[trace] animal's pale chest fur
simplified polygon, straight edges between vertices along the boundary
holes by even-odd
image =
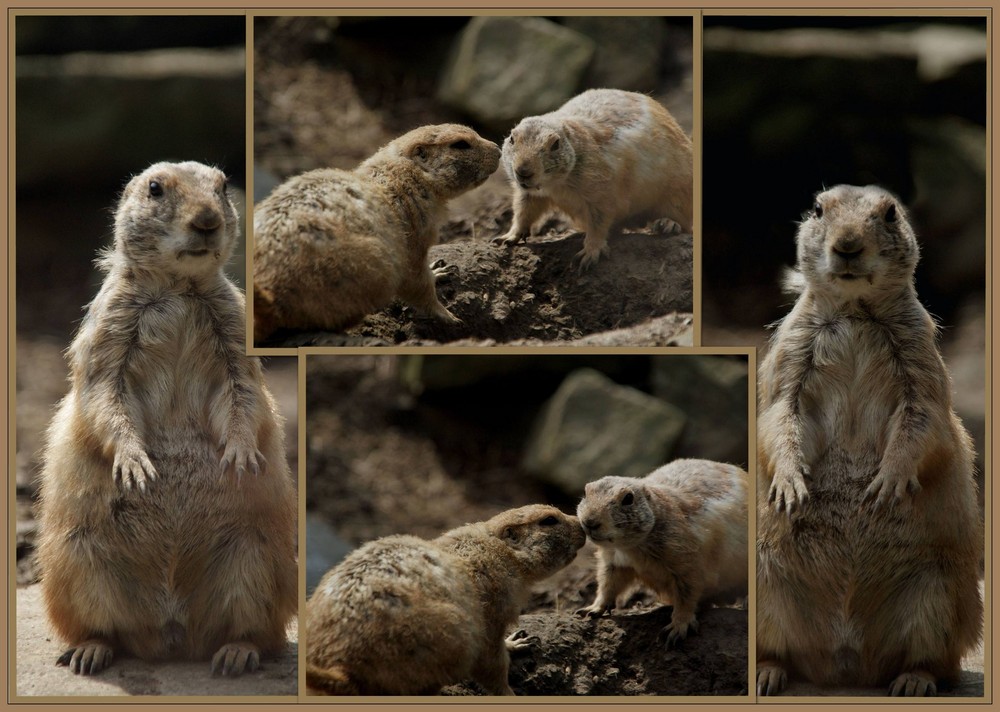
[[[802,449],[805,462],[814,470],[832,447],[859,465],[857,477],[866,477],[877,464],[885,450],[891,416],[903,400],[903,387],[888,334],[884,328],[862,317],[839,316],[816,328],[812,339],[811,362],[804,378],[799,400],[803,425]]]
[[[217,401],[225,395],[226,363],[219,354],[218,339],[206,309],[190,296],[176,293],[163,295],[143,308],[139,317],[135,344],[127,356],[124,374],[141,410],[149,446],[155,448],[158,441],[171,441],[181,432],[199,431],[216,439],[219,434],[211,433],[211,413],[215,410]]]

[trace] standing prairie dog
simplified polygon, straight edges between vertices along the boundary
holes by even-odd
[[[881,188],[840,185],[820,193],[798,230],[798,272],[793,280],[801,292],[791,312],[781,321],[760,369],[758,520],[758,693],[766,696],[780,692],[792,674],[822,685],[887,685],[892,696],[935,694],[938,682],[957,679],[961,658],[979,639],[983,612],[977,577],[984,536],[979,520],[970,439],[952,409],[949,377],[936,346],[936,326],[914,293],[913,274],[920,252],[906,213],[896,197]]]
[[[52,625],[69,646],[58,662],[85,676],[101,671],[119,650],[150,660],[212,658],[212,671],[232,676],[256,669],[261,655],[278,651],[286,644],[286,626],[296,611],[295,494],[285,458],[281,420],[257,362],[245,355],[244,296],[221,272],[238,237],[238,218],[221,171],[195,162],[154,164],[127,184],[116,211],[114,247],[104,253],[99,265],[107,274],[68,352],[72,384],[48,431],[41,482],[39,558],[44,602]]]
[[[438,242],[438,227],[444,217],[447,201],[480,185],[498,168],[500,148],[465,126],[446,124],[420,127],[392,141],[352,171],[319,169],[296,176],[283,183],[254,209],[254,340],[263,341],[278,330],[336,330],[348,327],[397,298],[420,311],[451,323],[460,322],[437,299],[434,280],[451,269],[443,265],[427,266],[427,250]]]
[[[323,577],[307,606],[304,631],[307,638],[307,683],[311,694],[362,695],[401,695],[436,694],[443,686],[472,679],[494,695],[514,695],[508,681],[509,650],[521,647],[528,641],[507,637],[507,629],[515,623],[530,593],[530,586],[569,564],[586,539],[577,519],[546,505],[532,505],[503,512],[487,521],[458,527],[431,541],[405,535],[385,537],[363,545]]]
[[[682,459],[669,463],[642,478],[609,476],[587,484],[577,514],[587,535],[598,546],[598,592],[594,603],[576,613],[588,616],[599,616],[616,608],[617,598],[636,584],[648,585],[664,602],[673,604],[671,623],[663,630],[669,648],[676,645],[698,627],[696,611],[700,604],[728,604],[748,595],[747,538],[748,496],[748,474],[736,466],[706,460]]]
[[[548,211],[558,207],[586,231],[583,249],[578,254],[583,268],[595,263],[607,248],[606,240],[613,226],[667,216],[686,232],[693,230],[693,166],[691,141],[664,107],[647,95],[612,89],[593,89],[576,96],[554,112],[521,120],[503,143],[502,162],[515,190],[513,223],[509,232],[495,241],[510,245],[527,238],[533,225]]]

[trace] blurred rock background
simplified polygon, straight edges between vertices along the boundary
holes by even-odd
[[[487,518],[504,509],[544,501],[573,512],[587,482],[612,474],[641,477],[668,461],[683,457],[714,459],[748,466],[747,357],[719,355],[546,355],[489,355],[309,356],[307,360],[307,507],[310,518],[323,519],[349,547],[387,534],[406,533],[432,537],[461,523]],[[321,569],[332,567],[337,557],[326,557]],[[310,546],[309,559],[323,552]]]
[[[812,206],[814,193],[839,183],[878,184],[896,193],[909,208],[923,255],[916,272],[918,296],[942,325],[941,346],[954,380],[956,409],[976,439],[979,470],[983,472],[985,360],[987,34],[985,17],[704,17],[703,301],[703,345],[736,344],[763,347],[769,334],[764,328],[788,312],[793,300],[780,292],[781,270],[794,264],[796,221]]]
[[[255,169],[261,172],[255,184],[255,203],[271,191],[271,181],[318,167],[352,168],[390,139],[422,124],[452,122],[469,124],[487,138],[498,142],[524,116],[552,111],[574,95],[591,87],[610,87],[650,93],[668,108],[689,135],[692,129],[692,17],[256,17],[254,27],[254,115]]]

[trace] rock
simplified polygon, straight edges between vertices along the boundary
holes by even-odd
[[[652,379],[654,395],[683,410],[687,418],[687,425],[673,453],[674,457],[693,457],[721,461],[746,467],[748,463],[748,361],[746,357],[672,356],[654,360]]]
[[[948,300],[954,305],[971,285],[983,283],[983,267],[986,262],[986,194],[983,189],[986,178],[986,133],[985,128],[952,116],[921,121],[911,121],[908,127],[913,137],[912,158],[918,199],[910,206],[914,221],[920,226],[917,234],[923,263],[934,267],[920,270],[926,287],[919,292],[922,298],[940,302]]]
[[[241,182],[244,178],[245,128],[245,54],[242,47],[222,50],[170,49],[118,54],[81,53],[62,56],[19,57],[16,79],[18,126],[35,126],[35,130],[17,130],[17,152],[32,159],[18,162],[17,188],[92,191],[95,185],[107,187],[110,196],[132,175],[156,160],[193,158],[222,166]],[[151,155],[150,135],[156,137],[156,155]]]
[[[587,37],[542,18],[520,17],[479,16],[473,18],[455,41],[453,52],[443,73],[439,91],[440,100],[493,127],[511,124],[526,116],[541,114],[553,110],[577,93],[586,69],[595,52],[594,43]]]
[[[686,313],[674,313],[651,319],[635,326],[612,330],[579,338],[571,342],[574,346],[632,346],[644,343],[655,343],[665,346],[693,346],[693,315]]]
[[[614,88],[642,92],[651,92],[657,87],[657,83],[664,32],[663,22],[658,18],[631,16],[616,17],[604,16],[569,16],[561,19],[562,25],[591,39],[595,44],[596,49],[594,57],[585,74],[584,85],[593,88]]]
[[[606,475],[643,476],[667,461],[684,428],[685,416],[680,410],[636,389],[618,385],[597,371],[581,368],[569,375],[538,416],[525,452],[524,465],[526,470],[572,494],[581,494],[585,484]]]
[[[781,268],[795,262],[794,219],[811,205],[814,191],[839,183],[884,185],[913,207],[914,225],[927,257],[917,271],[917,291],[930,311],[948,321],[959,297],[982,287],[986,188],[978,166],[984,164],[987,54],[986,18],[968,19],[966,26],[911,23],[896,27],[894,18],[874,19],[856,28],[788,28],[756,18],[705,18],[703,90],[704,99],[703,312],[706,325],[742,328],[770,323],[787,313],[788,302],[777,287]],[[744,217],[757,215],[750,226]]]
[[[283,181],[265,168],[255,164],[253,171],[253,193],[254,191],[253,200],[254,204],[258,203],[268,196],[268,195]]]
[[[339,563],[353,548],[342,539],[323,517],[312,512],[306,511],[306,537],[308,544],[306,551],[306,595],[310,597],[323,575]]]

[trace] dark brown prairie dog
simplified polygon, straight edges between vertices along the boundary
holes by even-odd
[[[618,597],[639,583],[652,588],[663,602],[673,604],[671,622],[663,631],[668,646],[674,646],[697,628],[696,610],[700,604],[731,603],[747,595],[748,586],[747,559],[748,475],[736,466],[706,460],[684,459],[669,463],[642,478],[608,476],[587,484],[577,514],[585,531],[598,548],[598,590],[595,602],[577,613],[596,617],[615,609]]]
[[[69,350],[71,386],[48,431],[41,486],[39,559],[45,605],[52,625],[69,646],[58,662],[83,675],[103,670],[119,650],[147,659],[212,659],[212,671],[232,676],[258,668],[260,656],[284,647],[287,625],[296,611],[295,494],[285,458],[280,417],[263,380],[258,361],[245,356],[244,297],[221,271],[237,240],[238,220],[221,171],[193,162],[155,164],[127,183],[115,215],[115,242],[99,262],[107,275]]]
[[[459,321],[438,301],[434,280],[449,270],[446,266],[427,266],[427,251],[438,241],[438,228],[445,215],[447,201],[481,184],[498,168],[500,149],[465,126],[447,124],[420,127],[390,142],[354,170],[320,169],[292,177],[254,208],[254,340],[265,340],[277,330],[336,330],[348,327],[397,298],[422,312],[454,324]]]
[[[531,505],[501,513],[487,521],[458,527],[431,541],[405,535],[385,537],[363,545],[324,576],[307,605],[304,630],[307,640],[307,683],[311,694],[366,695],[402,695],[435,694],[444,686],[472,679],[494,695],[514,695],[508,682],[509,650],[525,643],[506,636],[509,627],[515,623],[529,595],[531,585],[569,564],[586,540],[576,518],[544,505]]]
[[[891,695],[934,695],[937,684],[957,678],[961,658],[979,639],[983,614],[977,575],[984,537],[978,516],[971,441],[952,409],[950,380],[936,345],[936,326],[914,293],[913,274],[920,252],[905,210],[896,197],[881,188],[840,185],[820,193],[798,230],[798,300],[777,329],[759,373],[758,588],[758,694],[780,693],[791,674],[824,685],[886,685]]]
[[[587,233],[580,254],[582,268],[596,262],[607,247],[608,232],[616,225],[667,216],[688,233],[693,229],[693,166],[691,141],[664,107],[646,95],[614,89],[593,89],[576,96],[554,112],[521,120],[503,143],[502,162],[515,190],[513,223],[509,232],[496,240],[510,245],[528,237],[533,224],[554,207],[564,212]]]

